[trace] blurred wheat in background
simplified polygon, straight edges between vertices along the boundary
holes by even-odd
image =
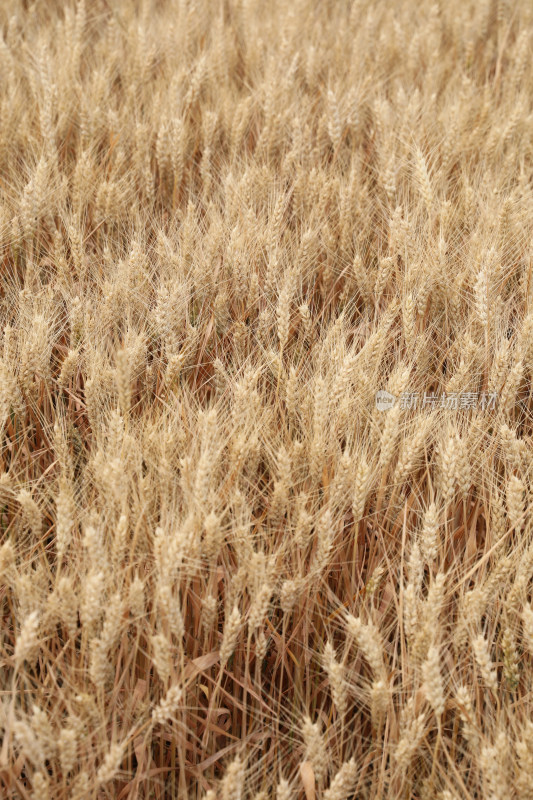
[[[33,0],[3,0],[0,9],[0,797],[20,800],[296,800],[533,798],[533,488],[532,462],[533,288],[533,6],[529,0]],[[496,404],[395,403],[383,411],[375,405],[376,392],[422,397],[491,392]]]

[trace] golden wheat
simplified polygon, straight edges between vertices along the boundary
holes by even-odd
[[[348,800],[352,798],[532,798],[533,552],[532,396],[533,358],[533,105],[531,100],[533,7],[528,0],[291,0],[23,0],[4,0],[0,7],[0,612],[0,797],[16,799]]]

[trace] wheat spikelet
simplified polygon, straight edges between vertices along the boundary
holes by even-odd
[[[60,733],[58,745],[60,757],[61,767],[65,774],[73,771],[76,762],[77,744],[76,730],[69,728],[63,728]]]
[[[490,265],[487,261],[481,268],[477,277],[474,290],[475,292],[476,311],[480,323],[485,331],[488,325],[490,302]]]
[[[524,607],[522,612],[523,632],[523,637],[527,647],[533,655],[533,610],[528,602]]]
[[[38,647],[38,636],[40,616],[38,611],[32,611],[24,620],[16,641],[14,656],[16,666],[20,667],[24,661],[33,662],[37,653]]]
[[[333,647],[329,641],[325,644],[324,655],[324,667],[327,673],[332,695],[333,702],[340,716],[344,715],[347,709],[348,699],[348,692],[343,665],[336,660]]]
[[[439,648],[433,645],[429,649],[428,656],[422,667],[422,672],[424,683],[424,691],[429,703],[438,717],[441,717],[444,711],[445,702],[440,665],[440,655]]]
[[[48,778],[45,773],[41,771],[38,771],[33,774],[32,780],[34,791],[32,797],[41,800],[46,800],[50,797],[49,790],[50,783]]]
[[[120,743],[112,743],[96,775],[96,779],[99,785],[103,785],[113,779],[119,768],[123,757],[124,746]]]
[[[129,412],[131,401],[130,368],[129,353],[126,349],[122,349],[117,352],[116,359],[116,382],[121,413],[125,415]]]
[[[241,800],[243,795],[245,771],[244,761],[239,756],[227,767],[225,775],[221,783],[221,794],[222,800]]]
[[[483,679],[492,691],[497,691],[497,678],[493,663],[491,660],[487,642],[484,635],[480,634],[472,639],[472,648]]]
[[[26,758],[32,763],[38,767],[44,767],[44,754],[39,742],[28,723],[21,719],[17,719],[13,721],[13,732],[18,746]]]
[[[519,527],[522,521],[522,517],[524,512],[524,492],[525,488],[521,479],[517,476],[511,475],[507,484],[507,489],[506,493],[509,518],[510,522],[513,527]]]
[[[369,466],[363,456],[359,461],[356,472],[353,494],[352,505],[352,511],[356,522],[361,519],[366,501],[366,495],[370,474]]]
[[[29,491],[23,489],[17,494],[17,499],[21,506],[25,522],[29,527],[34,535],[38,536],[41,530],[42,524],[42,514],[37,504]]]
[[[377,679],[383,678],[385,672],[385,667],[383,659],[383,644],[378,630],[372,621],[366,624],[362,622],[361,618],[348,614],[346,618],[346,628],[349,633],[356,638],[358,644],[361,648]]]
[[[414,718],[406,724],[394,752],[394,758],[400,769],[405,770],[416,752],[424,732],[425,724],[424,716],[420,715]]]
[[[104,575],[103,571],[93,572],[88,575],[84,586],[82,599],[80,607],[80,617],[82,624],[90,631],[96,624],[102,614],[101,599],[104,586]]]
[[[420,148],[416,148],[415,155],[415,170],[420,192],[424,201],[426,207],[428,211],[431,209],[433,198],[433,192],[432,185],[426,161]]]
[[[154,724],[163,724],[167,719],[171,719],[179,706],[183,696],[182,688],[176,685],[169,688],[165,696],[158,705],[152,712],[152,720]]]
[[[509,789],[509,784],[503,762],[502,753],[499,746],[508,744],[505,740],[505,734],[503,734],[503,742],[498,736],[498,742],[494,745],[486,745],[481,748],[480,761],[484,782],[485,789],[489,796],[502,800],[508,795]]]
[[[237,606],[234,606],[225,624],[223,637],[220,649],[220,658],[221,664],[225,664],[234,652],[241,623],[241,615]]]
[[[503,633],[501,644],[503,655],[503,668],[504,676],[511,691],[514,691],[518,686],[520,677],[519,668],[519,659],[515,639],[513,633],[509,627],[506,627]]]
[[[282,778],[278,784],[276,790],[276,800],[291,800],[292,794],[289,782],[286,779]]]
[[[343,764],[333,779],[330,785],[324,794],[325,800],[346,800],[349,796],[357,775],[357,764],[354,758],[353,758]]]
[[[34,704],[32,707],[32,714],[30,724],[32,730],[38,741],[43,753],[44,758],[50,759],[54,757],[57,747],[57,743],[55,739],[53,729],[47,714],[45,711]]]
[[[272,594],[272,588],[268,583],[264,583],[261,587],[253,599],[249,612],[248,625],[250,631],[255,632],[262,623],[268,611]]]
[[[58,557],[60,560],[66,552],[70,541],[70,537],[74,522],[75,505],[70,484],[66,476],[61,477],[58,496],[56,502],[57,517],[56,530],[56,537]]]
[[[302,725],[302,734],[305,745],[305,758],[311,762],[316,778],[317,782],[321,783],[326,778],[327,764],[327,755],[324,741],[319,722],[313,723],[307,715],[303,720]]]
[[[421,552],[426,561],[430,563],[435,560],[438,554],[438,535],[439,525],[437,508],[433,501],[428,507],[424,515],[423,524],[421,535]]]

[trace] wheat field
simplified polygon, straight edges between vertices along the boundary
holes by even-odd
[[[0,5],[0,797],[4,800],[381,800],[533,800],[533,479],[532,439],[533,311],[533,5],[527,0],[5,0]]]

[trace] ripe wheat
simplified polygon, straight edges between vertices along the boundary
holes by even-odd
[[[0,611],[0,796],[19,800],[102,800],[106,797],[211,800],[533,797],[532,699],[533,643],[532,415],[533,341],[533,59],[533,7],[528,0],[270,0],[90,0],[4,0],[0,6]],[[377,408],[375,394],[383,389],[393,395],[390,409]]]

